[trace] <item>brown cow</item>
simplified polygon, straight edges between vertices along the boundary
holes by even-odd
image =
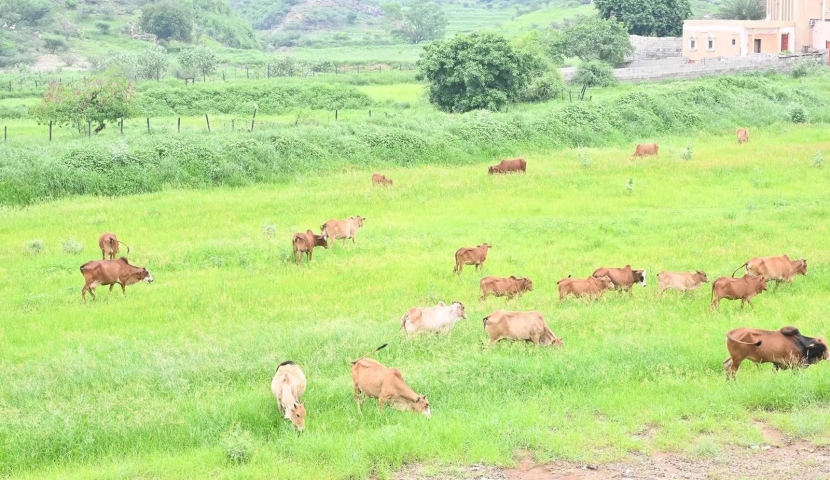
[[[743,308],[745,302],[750,304],[754,308],[751,298],[760,293],[767,290],[767,285],[764,277],[754,277],[747,274],[740,278],[720,277],[713,283],[712,290],[712,295],[713,299],[709,308],[719,308],[719,303],[721,299],[736,300],[741,298],[741,308]]]
[[[304,432],[306,412],[304,405],[299,402],[306,389],[307,383],[302,369],[292,361],[288,360],[278,365],[275,375],[272,380],[271,391],[277,402],[279,410],[285,419],[289,419],[299,431]]]
[[[738,142],[740,145],[749,141],[749,133],[747,129],[743,128],[738,128],[736,131]]]
[[[645,287],[646,285],[646,270],[633,270],[629,264],[622,268],[598,268],[593,272],[592,276],[598,278],[607,275],[611,280],[614,285],[614,289],[618,290],[618,292],[627,291],[631,294],[633,294],[632,290],[633,284],[638,283]]]
[[[354,216],[346,220],[329,220],[321,226],[321,231],[333,240],[339,239],[343,239],[344,246],[346,239],[352,239],[354,245],[357,230],[362,227],[366,218],[359,216]]]
[[[129,264],[126,257],[121,257],[116,260],[111,260],[91,261],[84,264],[80,267],[80,271],[83,275],[86,283],[82,289],[82,298],[85,304],[85,294],[88,290],[95,300],[94,289],[101,285],[109,285],[110,294],[115,284],[120,284],[123,294],[126,295],[125,290],[125,285],[131,285],[140,281],[144,281],[150,283],[154,280],[151,274],[143,267],[134,266]]]
[[[590,276],[586,279],[574,279],[569,276],[558,281],[559,299],[561,303],[569,295],[580,297],[587,296],[593,299],[597,299],[606,291],[614,288],[613,280],[607,275],[597,277]]]
[[[748,261],[733,272],[732,276],[743,267],[746,267],[746,273],[754,277],[762,276],[775,282],[775,290],[781,282],[791,283],[795,275],[807,275],[807,260],[803,259],[792,261],[788,255],[774,257],[755,257]]]
[[[533,291],[532,281],[528,278],[518,278],[511,276],[507,278],[489,276],[483,278],[480,282],[480,288],[482,295],[480,299],[482,302],[491,294],[497,297],[502,296],[507,296],[509,300],[514,297],[520,297],[524,292]]]
[[[464,265],[475,265],[476,271],[483,266],[483,264],[486,259],[488,251],[491,246],[485,243],[473,248],[462,247],[456,251],[455,256],[456,263],[453,272],[460,275]]]
[[[776,370],[797,367],[806,367],[817,362],[830,359],[830,351],[826,342],[822,337],[812,338],[801,335],[798,329],[790,325],[777,330],[765,330],[745,327],[732,330],[727,333],[726,345],[730,356],[722,363],[728,379],[735,379],[737,371],[743,360],[748,359],[757,364],[766,363],[773,363]]]
[[[523,340],[533,342],[536,346],[545,345],[563,346],[563,341],[552,332],[545,322],[541,313],[537,311],[523,312],[498,310],[483,319],[483,324],[492,344],[504,339],[517,340]]]
[[[417,394],[406,384],[399,370],[394,368],[389,368],[374,360],[366,357],[388,345],[384,344],[380,347],[358,359],[351,362],[352,366],[351,372],[354,386],[354,398],[358,411],[362,416],[361,405],[364,396],[378,399],[378,407],[381,412],[387,402],[394,408],[407,411],[420,412],[428,418],[431,416],[429,402],[426,396]]]
[[[634,154],[629,158],[632,159],[638,157],[648,156],[652,155],[656,156],[658,155],[659,145],[656,143],[651,143],[649,144],[639,144],[636,146]]]
[[[522,157],[510,160],[502,160],[499,164],[488,168],[488,174],[501,174],[517,172],[526,173],[526,162]]]
[[[119,253],[119,244],[123,244],[117,238],[115,234],[108,232],[104,232],[99,239],[99,247],[102,252],[102,260],[106,260],[108,255],[110,260],[114,260],[117,253]],[[128,245],[124,244],[126,246],[128,255],[130,252],[130,248]]]
[[[327,249],[329,248],[328,238],[324,230],[322,235],[315,235],[310,229],[305,233],[295,233],[292,239],[293,256],[296,264],[301,261],[302,253],[305,253],[307,257],[307,264],[312,259],[314,247],[321,246]]]
[[[709,283],[706,273],[698,269],[694,273],[684,272],[661,272],[657,275],[659,294],[662,295],[667,289],[674,289],[684,291],[696,290],[702,283]]]
[[[372,181],[373,185],[391,186],[393,184],[392,180],[379,173],[373,173],[372,177]]]

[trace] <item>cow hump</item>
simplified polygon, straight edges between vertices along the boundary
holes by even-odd
[[[800,335],[799,329],[795,327],[791,326],[785,326],[780,329],[780,331],[783,335],[788,336],[796,336]]]

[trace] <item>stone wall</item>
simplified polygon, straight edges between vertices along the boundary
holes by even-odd
[[[682,38],[676,37],[646,37],[634,35],[629,35],[630,40],[635,49],[633,54],[626,56],[625,61],[648,60],[662,59],[682,56]]]

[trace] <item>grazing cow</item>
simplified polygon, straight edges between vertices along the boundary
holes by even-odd
[[[329,220],[321,226],[321,231],[330,238],[335,239],[343,239],[344,246],[346,239],[352,239],[354,245],[358,229],[362,227],[366,218],[359,216],[354,216],[346,220]]]
[[[674,289],[684,291],[696,290],[702,283],[709,283],[706,273],[698,269],[694,273],[680,272],[661,272],[657,275],[658,281],[659,294],[663,294],[667,289]]]
[[[501,174],[517,172],[526,173],[526,160],[519,158],[510,160],[502,160],[499,164],[488,168],[488,174]]]
[[[766,280],[763,276],[759,277],[754,277],[747,274],[740,278],[720,277],[713,283],[712,290],[712,295],[713,299],[709,308],[719,308],[719,303],[721,299],[736,300],[741,298],[741,308],[743,308],[745,302],[750,304],[754,310],[751,298],[760,293],[767,290],[767,285]]]
[[[557,282],[560,302],[564,300],[568,295],[579,297],[587,296],[593,299],[597,299],[606,291],[614,288],[614,283],[608,275],[597,277],[591,276],[586,279],[574,279],[570,277],[564,278]]]
[[[608,275],[614,285],[614,289],[618,290],[618,292],[627,291],[633,295],[632,288],[633,284],[638,283],[645,287],[646,285],[646,270],[633,270],[629,264],[622,268],[599,268],[594,271],[592,276],[597,278]]]
[[[648,156],[652,155],[656,156],[658,155],[659,145],[656,143],[651,143],[649,144],[639,144],[636,146],[634,154],[629,158],[632,159],[638,157]]]
[[[807,260],[803,259],[792,261],[788,255],[774,257],[755,257],[748,261],[733,272],[732,277],[739,270],[744,267],[746,268],[746,273],[754,277],[762,276],[775,282],[775,290],[781,282],[791,283],[795,275],[807,275]]]
[[[743,360],[748,359],[757,364],[766,363],[773,363],[776,370],[797,367],[805,367],[823,360],[830,360],[830,351],[826,342],[822,337],[814,338],[802,336],[797,328],[787,325],[779,330],[765,330],[745,327],[732,330],[727,333],[726,345],[730,356],[722,363],[728,379],[735,379],[737,371]]]
[[[288,360],[278,365],[276,372],[271,384],[271,391],[277,402],[280,413],[283,414],[285,419],[289,419],[300,432],[304,431],[305,425],[306,410],[300,400],[306,389],[306,379],[301,368],[292,361]]]
[[[507,296],[509,300],[514,297],[520,297],[524,292],[533,291],[532,281],[528,278],[518,278],[511,276],[507,278],[489,276],[481,279],[480,284],[481,297],[480,300],[483,301],[490,295],[498,296]]]
[[[416,307],[410,308],[402,318],[401,328],[404,329],[407,337],[413,333],[425,331],[430,332],[442,333],[449,332],[457,321],[467,318],[463,303],[455,300],[451,305],[447,306],[444,302],[440,302],[434,307]]]
[[[483,319],[483,324],[492,344],[504,339],[517,340],[523,340],[533,342],[536,346],[543,345],[563,346],[562,338],[557,337],[546,324],[541,313],[537,311],[522,312],[514,311],[497,310]]]
[[[749,133],[747,129],[743,128],[738,128],[736,131],[738,142],[740,145],[749,141]]]
[[[460,275],[464,265],[475,265],[475,269],[478,270],[482,267],[487,255],[490,245],[485,243],[473,248],[462,247],[456,251],[455,256],[456,263],[453,272]]]
[[[114,260],[117,253],[119,253],[119,244],[123,244],[117,238],[115,234],[108,232],[106,232],[100,236],[98,244],[102,252],[102,260],[106,260],[108,255],[110,260]],[[130,247],[124,243],[127,249],[127,254],[130,254]]]
[[[329,248],[328,238],[324,230],[322,235],[315,235],[310,229],[305,233],[295,233],[292,239],[293,256],[296,264],[301,261],[302,253],[305,253],[307,257],[307,264],[312,259],[314,247],[321,246],[327,249]]]
[[[364,396],[378,399],[378,407],[381,412],[387,402],[396,409],[421,413],[429,419],[431,415],[429,402],[426,396],[415,393],[405,382],[399,370],[394,368],[389,368],[374,360],[366,357],[388,345],[385,344],[375,350],[352,362],[351,372],[354,385],[354,398],[358,411],[362,416],[361,405]]]
[[[129,264],[126,257],[121,257],[116,260],[111,260],[91,261],[84,264],[79,268],[85,280],[85,284],[82,289],[82,298],[85,304],[85,293],[88,291],[95,300],[94,289],[101,285],[109,285],[110,294],[115,284],[120,284],[123,294],[126,295],[125,290],[125,285],[131,285],[140,281],[144,281],[150,283],[154,280],[151,274],[143,267],[134,266]]]
[[[373,185],[391,186],[393,184],[392,180],[379,173],[373,173],[372,177],[372,181]]]

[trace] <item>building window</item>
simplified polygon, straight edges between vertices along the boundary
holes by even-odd
[[[707,48],[709,50],[714,50],[714,38],[709,37],[711,38],[708,39]]]
[[[697,38],[693,37],[690,39],[690,43],[689,46],[690,50],[696,50],[696,39]]]
[[[736,45],[736,39],[732,39],[731,42],[731,43],[733,46]]]

